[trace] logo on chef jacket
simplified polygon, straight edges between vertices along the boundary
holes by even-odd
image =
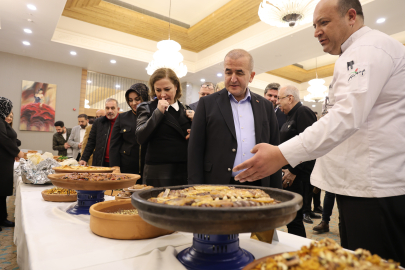
[[[350,69],[348,68],[353,69],[354,61],[349,61],[351,62],[347,62],[347,70],[348,70]]]
[[[363,76],[363,75],[365,71],[365,69],[361,70],[358,69],[358,67],[355,71],[350,73],[350,76],[348,80],[349,81],[356,76],[359,75]]]

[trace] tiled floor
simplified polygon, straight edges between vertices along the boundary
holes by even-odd
[[[7,228],[3,227],[0,233],[0,269],[9,270],[14,270],[19,269],[16,260],[16,247],[13,242],[14,228]],[[338,213],[336,203],[332,215],[330,223],[330,233],[318,234],[313,232],[312,228],[318,224],[322,220],[318,219],[314,219],[314,224],[308,224],[304,223],[305,225],[307,237],[316,240],[320,240],[326,237],[333,238],[336,242],[340,243],[338,225]],[[15,196],[11,197],[8,197],[7,200],[9,220],[14,221],[14,204]],[[287,232],[286,226],[280,228],[278,229]],[[323,191],[322,193],[321,202],[323,202]]]

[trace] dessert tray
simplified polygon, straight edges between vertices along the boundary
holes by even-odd
[[[72,202],[77,201],[77,192],[74,190],[70,190],[59,188],[54,188],[50,189],[44,190],[41,193],[43,198],[45,201],[58,202]]]
[[[115,170],[113,168],[107,167],[86,166],[75,166],[66,165],[58,167],[53,167],[53,170],[57,173],[70,173],[74,172],[83,173],[111,173]]]
[[[147,222],[154,226],[175,231],[194,232],[193,246],[182,251],[177,256],[178,260],[188,269],[241,269],[254,260],[254,256],[249,252],[240,248],[238,234],[245,232],[261,232],[277,228],[289,223],[295,218],[297,212],[302,206],[302,196],[296,193],[273,188],[249,186],[227,185],[211,185],[215,187],[232,187],[236,189],[250,189],[255,190],[259,189],[278,203],[246,207],[242,206],[222,207],[202,207],[183,205],[172,205],[154,202],[152,198],[156,198],[162,193],[174,191],[192,187],[191,185],[157,188],[137,192],[132,195],[132,203],[138,210],[139,215]]]

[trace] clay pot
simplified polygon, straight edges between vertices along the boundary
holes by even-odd
[[[95,204],[90,207],[90,227],[94,234],[108,238],[117,239],[142,239],[153,238],[172,233],[173,231],[158,228],[147,223],[138,215],[128,215],[112,214],[112,212],[123,210],[135,209],[132,205],[131,200],[117,200],[113,201],[108,201]]]

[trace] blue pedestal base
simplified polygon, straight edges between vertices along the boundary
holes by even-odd
[[[254,260],[254,256],[247,251],[240,248],[239,245],[239,239],[238,234],[226,235],[216,235],[194,234],[192,247],[186,249],[182,251],[177,255],[177,259],[189,270],[222,270],[241,269]]]
[[[89,215],[89,209],[93,204],[104,201],[104,190],[102,191],[89,191],[77,190],[77,196],[78,200],[76,204],[66,210],[67,213],[77,215],[81,214],[85,214]]]

